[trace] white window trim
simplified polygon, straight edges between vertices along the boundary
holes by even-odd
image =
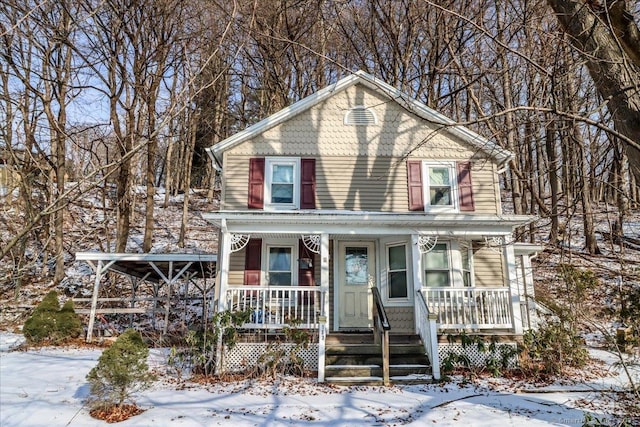
[[[450,287],[455,288],[466,288],[475,287],[473,254],[471,241],[465,242],[459,242],[455,240],[449,241],[438,241],[438,244],[446,244],[447,248],[449,265],[449,279]],[[464,250],[468,251],[470,272],[470,286],[466,287],[464,284],[462,262],[462,251]],[[421,262],[422,266],[421,271],[423,283],[423,287],[427,288],[425,275],[426,265],[422,257]]]
[[[382,270],[379,275],[380,279],[380,288],[384,306],[412,306],[414,290],[413,283],[413,260],[410,241],[406,240],[398,240],[396,236],[395,238],[381,239],[381,246],[383,251],[380,255]],[[389,298],[389,285],[388,281],[389,265],[389,255],[388,253],[389,247],[405,245],[406,266],[407,276],[407,297],[403,298]]]
[[[299,157],[265,157],[264,200],[264,210],[294,210],[299,209],[300,199],[300,186],[301,162]],[[278,164],[294,165],[293,182],[293,203],[271,203],[271,188],[273,173],[272,174],[273,166]]]
[[[456,165],[456,161],[422,161],[422,174],[423,192],[424,208],[425,212],[458,212],[459,210]],[[448,168],[451,188],[451,198],[452,204],[447,206],[442,206],[438,205],[434,206],[430,205],[430,192],[429,167],[444,167]]]
[[[292,252],[291,266],[292,270],[291,282],[292,282],[291,286],[297,286],[298,282],[298,257],[299,251],[297,239],[263,239],[262,243],[261,270],[261,286],[269,287],[268,275],[269,269],[269,249],[272,247],[287,247],[291,248]]]
[[[444,244],[446,246],[448,265],[449,287],[458,287],[458,282],[462,280],[460,273],[460,263],[459,252],[452,250],[452,241],[441,241],[439,240],[436,245]],[[421,272],[423,283],[424,288],[433,288],[427,285],[426,276],[427,266],[424,258],[428,256],[428,252],[422,255],[422,268]],[[458,274],[455,274],[454,268],[457,264]],[[432,270],[435,271],[444,271],[442,270]],[[459,280],[456,280],[456,277],[459,277]]]
[[[459,243],[460,263],[461,286],[465,287],[464,282],[464,271],[462,261],[462,252],[466,250],[469,261],[469,271],[470,275],[469,282],[469,287],[475,287],[474,270],[473,249],[472,251],[473,246],[471,241]]]

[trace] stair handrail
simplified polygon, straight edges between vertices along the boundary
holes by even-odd
[[[376,339],[376,342],[381,342],[383,377],[383,382],[385,386],[390,385],[389,362],[390,362],[389,341],[389,331],[391,328],[378,288],[372,287],[372,293],[375,307],[374,326],[374,335]]]
[[[441,376],[438,349],[437,326],[438,315],[430,312],[428,306],[424,293],[420,289],[416,293],[417,300],[416,307],[417,328],[424,345],[425,351],[430,361],[432,368],[432,374],[434,379],[439,380]]]

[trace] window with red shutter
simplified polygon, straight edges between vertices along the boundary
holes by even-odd
[[[261,271],[262,239],[250,239],[245,249],[245,258],[244,281],[244,285],[259,286],[261,283]]]
[[[251,158],[249,168],[249,178],[248,201],[248,209],[263,209],[264,205],[264,185],[265,163],[265,158]]]
[[[310,158],[308,159],[301,159],[301,174],[300,209],[316,209],[316,159]]]
[[[407,160],[408,186],[409,210],[412,211],[424,211],[422,172],[422,161]]]
[[[459,203],[459,210],[468,212],[470,211],[474,211],[474,204],[471,174],[471,162],[459,162],[457,165],[457,179]]]

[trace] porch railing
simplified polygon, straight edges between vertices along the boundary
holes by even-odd
[[[243,327],[264,329],[273,328],[278,328],[294,323],[301,328],[317,329],[319,325],[319,319],[326,295],[326,290],[316,286],[281,286],[277,287],[244,286],[227,288],[226,299],[227,308],[233,311],[248,311],[250,316],[249,322]]]
[[[433,313],[430,313],[423,293],[418,290],[417,295],[416,310],[417,330],[424,345],[425,351],[432,365],[432,374],[434,379],[439,380],[440,378],[440,372],[438,348],[437,326],[436,322],[438,317]]]
[[[511,297],[509,288],[469,288],[429,287],[421,290],[430,313],[437,315],[438,328],[443,329],[494,329],[513,328]]]

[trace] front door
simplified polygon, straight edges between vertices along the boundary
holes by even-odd
[[[376,286],[375,279],[375,247],[373,242],[339,242],[339,270],[336,296],[337,300],[338,324],[339,329],[355,329],[372,327],[372,300],[371,287]]]

